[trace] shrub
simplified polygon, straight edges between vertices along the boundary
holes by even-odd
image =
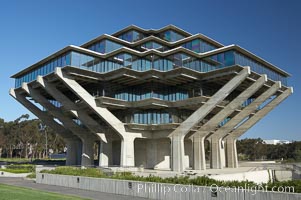
[[[149,182],[168,183],[173,184],[196,185],[201,186],[210,186],[215,184],[221,187],[240,188],[238,187],[245,188],[246,186],[250,187],[255,188],[255,187],[260,188],[258,184],[248,181],[220,181],[210,178],[206,176],[199,176],[195,178],[191,178],[188,176],[179,176],[164,178],[158,176],[150,175],[147,177],[133,175],[131,172],[117,172],[112,175],[107,175],[103,173],[100,169],[94,168],[90,168],[84,169],[72,167],[58,167],[53,170],[42,170],[41,173],[59,174],[64,175],[83,176],[99,178],[106,178],[126,180],[140,181]],[[271,183],[271,182],[261,185],[265,188],[267,185],[267,189],[270,190],[275,186],[279,188],[282,187],[294,187],[294,192],[301,193],[301,180],[294,180],[290,181],[278,182]]]
[[[15,164],[10,164],[12,165],[8,165],[7,164],[6,169],[0,169],[0,171],[8,172],[13,173],[28,173],[35,172],[35,165],[25,164],[19,164],[21,165]]]
[[[26,176],[28,178],[32,178],[32,179],[36,178],[36,173],[32,173]]]
[[[58,167],[54,170],[42,170],[41,173],[46,173],[57,174],[66,175],[79,176],[96,177],[96,178],[103,177],[104,175],[102,171],[98,169],[94,168],[90,168],[84,169],[73,167]]]

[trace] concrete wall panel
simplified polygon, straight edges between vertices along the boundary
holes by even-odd
[[[152,199],[177,200],[184,200],[188,199],[193,200],[301,200],[301,194],[283,193],[254,191],[246,190],[234,191],[222,189],[217,191],[216,194],[212,192],[212,188],[208,187],[185,185],[180,185],[157,183],[123,180],[107,179],[83,177],[60,175],[46,174],[38,173],[36,180],[37,183],[84,189],[87,190],[103,192],[123,195],[140,197]]]
[[[155,165],[155,168],[158,169],[170,169],[170,157],[171,153],[170,139],[160,139],[158,142],[157,147],[158,145],[157,158],[157,165]]]
[[[135,139],[134,143],[135,147],[134,146],[135,150],[134,149],[135,153],[135,166],[137,167],[144,166],[142,167],[147,167],[147,161],[146,157],[147,153],[146,149],[147,141],[144,139]]]

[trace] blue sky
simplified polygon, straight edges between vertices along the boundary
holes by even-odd
[[[300,24],[301,16],[301,0],[254,0],[250,1],[232,0],[212,0],[204,1],[200,0],[170,1],[152,1],[134,0],[122,1],[62,0],[29,0],[25,1],[3,0],[0,4],[0,64],[1,70],[0,79],[1,83],[0,92],[1,98],[0,117],[7,121],[15,119],[28,111],[7,94],[9,89],[14,86],[14,81],[9,77],[20,70],[31,65],[52,53],[70,44],[80,45],[89,40],[105,33],[111,34],[131,24],[137,25],[143,28],[159,28],[169,24],[173,24],[192,33],[202,33],[226,45],[237,44],[294,75],[289,81],[289,85],[294,86],[294,94],[281,104],[243,136],[252,138],[301,140],[300,116],[301,110],[300,78],[301,39],[301,28]]]

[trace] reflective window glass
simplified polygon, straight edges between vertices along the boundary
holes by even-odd
[[[180,40],[184,38],[185,37],[180,34],[174,31],[170,30],[169,30],[167,31],[162,34],[161,35],[162,39],[163,39],[170,42],[174,42]]]

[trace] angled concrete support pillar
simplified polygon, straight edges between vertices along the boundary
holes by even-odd
[[[281,87],[281,82],[276,82],[274,85],[258,97],[249,105],[242,110],[241,112],[236,115],[228,122],[223,126],[217,130],[214,134],[215,136],[218,135],[219,137],[223,137],[231,131],[232,131],[235,126],[237,125],[244,119],[250,115],[254,112],[255,112],[257,108],[269,98],[277,92]]]
[[[66,142],[67,150],[66,161],[66,165],[69,166],[77,166],[81,164],[82,146],[82,142],[79,140],[67,139]]]
[[[68,75],[63,72],[61,68],[56,68],[55,71],[56,76],[83,102],[88,106],[102,119],[114,130],[118,133],[122,140],[121,145],[121,151],[120,160],[121,166],[127,166],[131,167],[134,166],[134,144],[133,142],[135,137],[133,135],[136,133],[131,133],[126,131],[123,123],[106,108],[96,106],[95,98],[91,95],[79,84]],[[138,135],[140,134],[135,134]]]
[[[74,102],[73,102],[60,91],[55,87],[55,85],[49,82],[41,76],[37,76],[37,83],[54,98],[63,105],[64,108],[68,110],[77,118],[93,133],[102,140],[106,142],[106,138],[104,132],[101,128],[101,127],[93,118],[89,116],[85,110],[82,110],[77,107]]]
[[[171,148],[172,146],[172,170],[177,171],[184,171],[184,138],[189,131],[202,120],[214,109],[216,105],[223,101],[229,94],[247,78],[250,73],[250,67],[245,67],[235,76],[210,98],[204,105],[199,108],[182,123],[181,123],[179,127],[171,133],[169,137],[171,138],[172,143]]]
[[[230,134],[234,136],[239,136],[244,132],[245,132],[254,125],[261,119],[265,116],[272,110],[288,97],[290,95],[293,93],[293,88],[287,88],[283,93],[278,96],[265,106],[261,109],[256,112],[255,115],[251,116],[247,121],[242,124],[236,129],[232,132]]]
[[[100,141],[99,152],[99,166],[103,167],[107,167],[111,165],[112,165],[112,141],[110,140],[106,141],[108,142]]]
[[[55,71],[56,76],[71,90],[74,94],[84,102],[100,117],[117,132],[122,135],[126,135],[126,131],[123,123],[116,117],[106,108],[98,107],[96,104],[94,97],[87,92],[83,87],[70,77],[66,74],[63,72],[61,68],[56,68]]]
[[[69,154],[67,149],[67,153],[66,164],[69,165],[79,165],[80,163],[80,154],[78,154],[78,148],[75,146],[79,146],[74,143],[81,144],[80,138],[74,134],[58,123],[57,123],[49,113],[42,111],[36,106],[28,100],[27,101],[26,97],[15,90],[14,89],[10,89],[10,95],[14,98],[24,106],[42,121],[45,125],[50,127],[63,138],[67,145],[67,148],[69,148]]]
[[[227,162],[229,167],[237,167],[238,165],[237,156],[236,143],[236,139],[240,137],[242,135],[253,126],[261,119],[265,116],[278,105],[283,101],[290,95],[293,93],[293,88],[287,88],[285,91],[274,99],[264,107],[260,110],[259,110],[245,122],[231,132],[225,137],[226,143],[229,142],[229,147],[230,145],[229,151],[229,153],[227,149],[227,159],[226,164]],[[232,140],[234,143],[233,147],[231,147]],[[260,104],[256,105],[259,106]]]
[[[235,126],[236,126],[244,119],[251,114],[256,111],[257,107],[267,100],[269,97],[276,93],[279,88],[281,88],[281,83],[277,81],[274,85],[258,97],[249,105],[242,110],[241,112],[236,115],[228,122],[223,126],[218,129],[211,135],[206,139],[211,140],[212,137],[219,138],[221,141],[227,134],[233,130]],[[221,151],[216,152],[220,155],[216,156],[215,153],[211,154],[211,160],[221,166],[217,166],[214,164],[210,166],[220,168],[222,167],[222,161],[220,160],[216,162],[213,160],[220,159],[226,155],[221,155],[222,151]]]
[[[95,141],[96,137],[88,131],[84,129],[79,126],[70,118],[64,115],[60,109],[56,107],[52,104],[42,95],[37,91],[39,90],[34,89],[26,83],[22,83],[22,89],[27,93],[37,102],[41,105],[48,110],[48,112],[56,118],[60,120],[64,125],[66,127],[73,132],[73,134],[78,136],[82,141],[82,156],[81,165],[84,166],[90,166],[94,164],[93,147],[93,142]]]
[[[121,141],[121,156],[120,165],[123,167],[133,167],[135,166],[134,153],[134,137],[131,137],[127,136],[129,137],[124,137]]]
[[[204,141],[204,137],[201,137],[195,136],[192,138],[193,144],[193,155],[194,159],[193,161],[194,167],[193,165],[194,170],[206,170],[206,166],[205,151]]]
[[[249,87],[239,95],[233,100],[222,110],[217,114],[214,116],[206,123],[195,133],[189,138],[194,139],[192,138],[197,137],[204,138],[200,140],[201,142],[201,146],[204,146],[204,140],[206,136],[207,136],[218,127],[219,123],[227,117],[232,113],[234,112],[234,110],[238,108],[259,89],[262,87],[267,80],[267,75],[263,75],[257,80]],[[196,157],[194,162],[200,162],[199,164],[195,164],[196,169],[199,169],[199,166],[203,164],[200,163],[205,163],[205,157],[203,156],[200,158],[203,159],[199,161],[200,157]]]

